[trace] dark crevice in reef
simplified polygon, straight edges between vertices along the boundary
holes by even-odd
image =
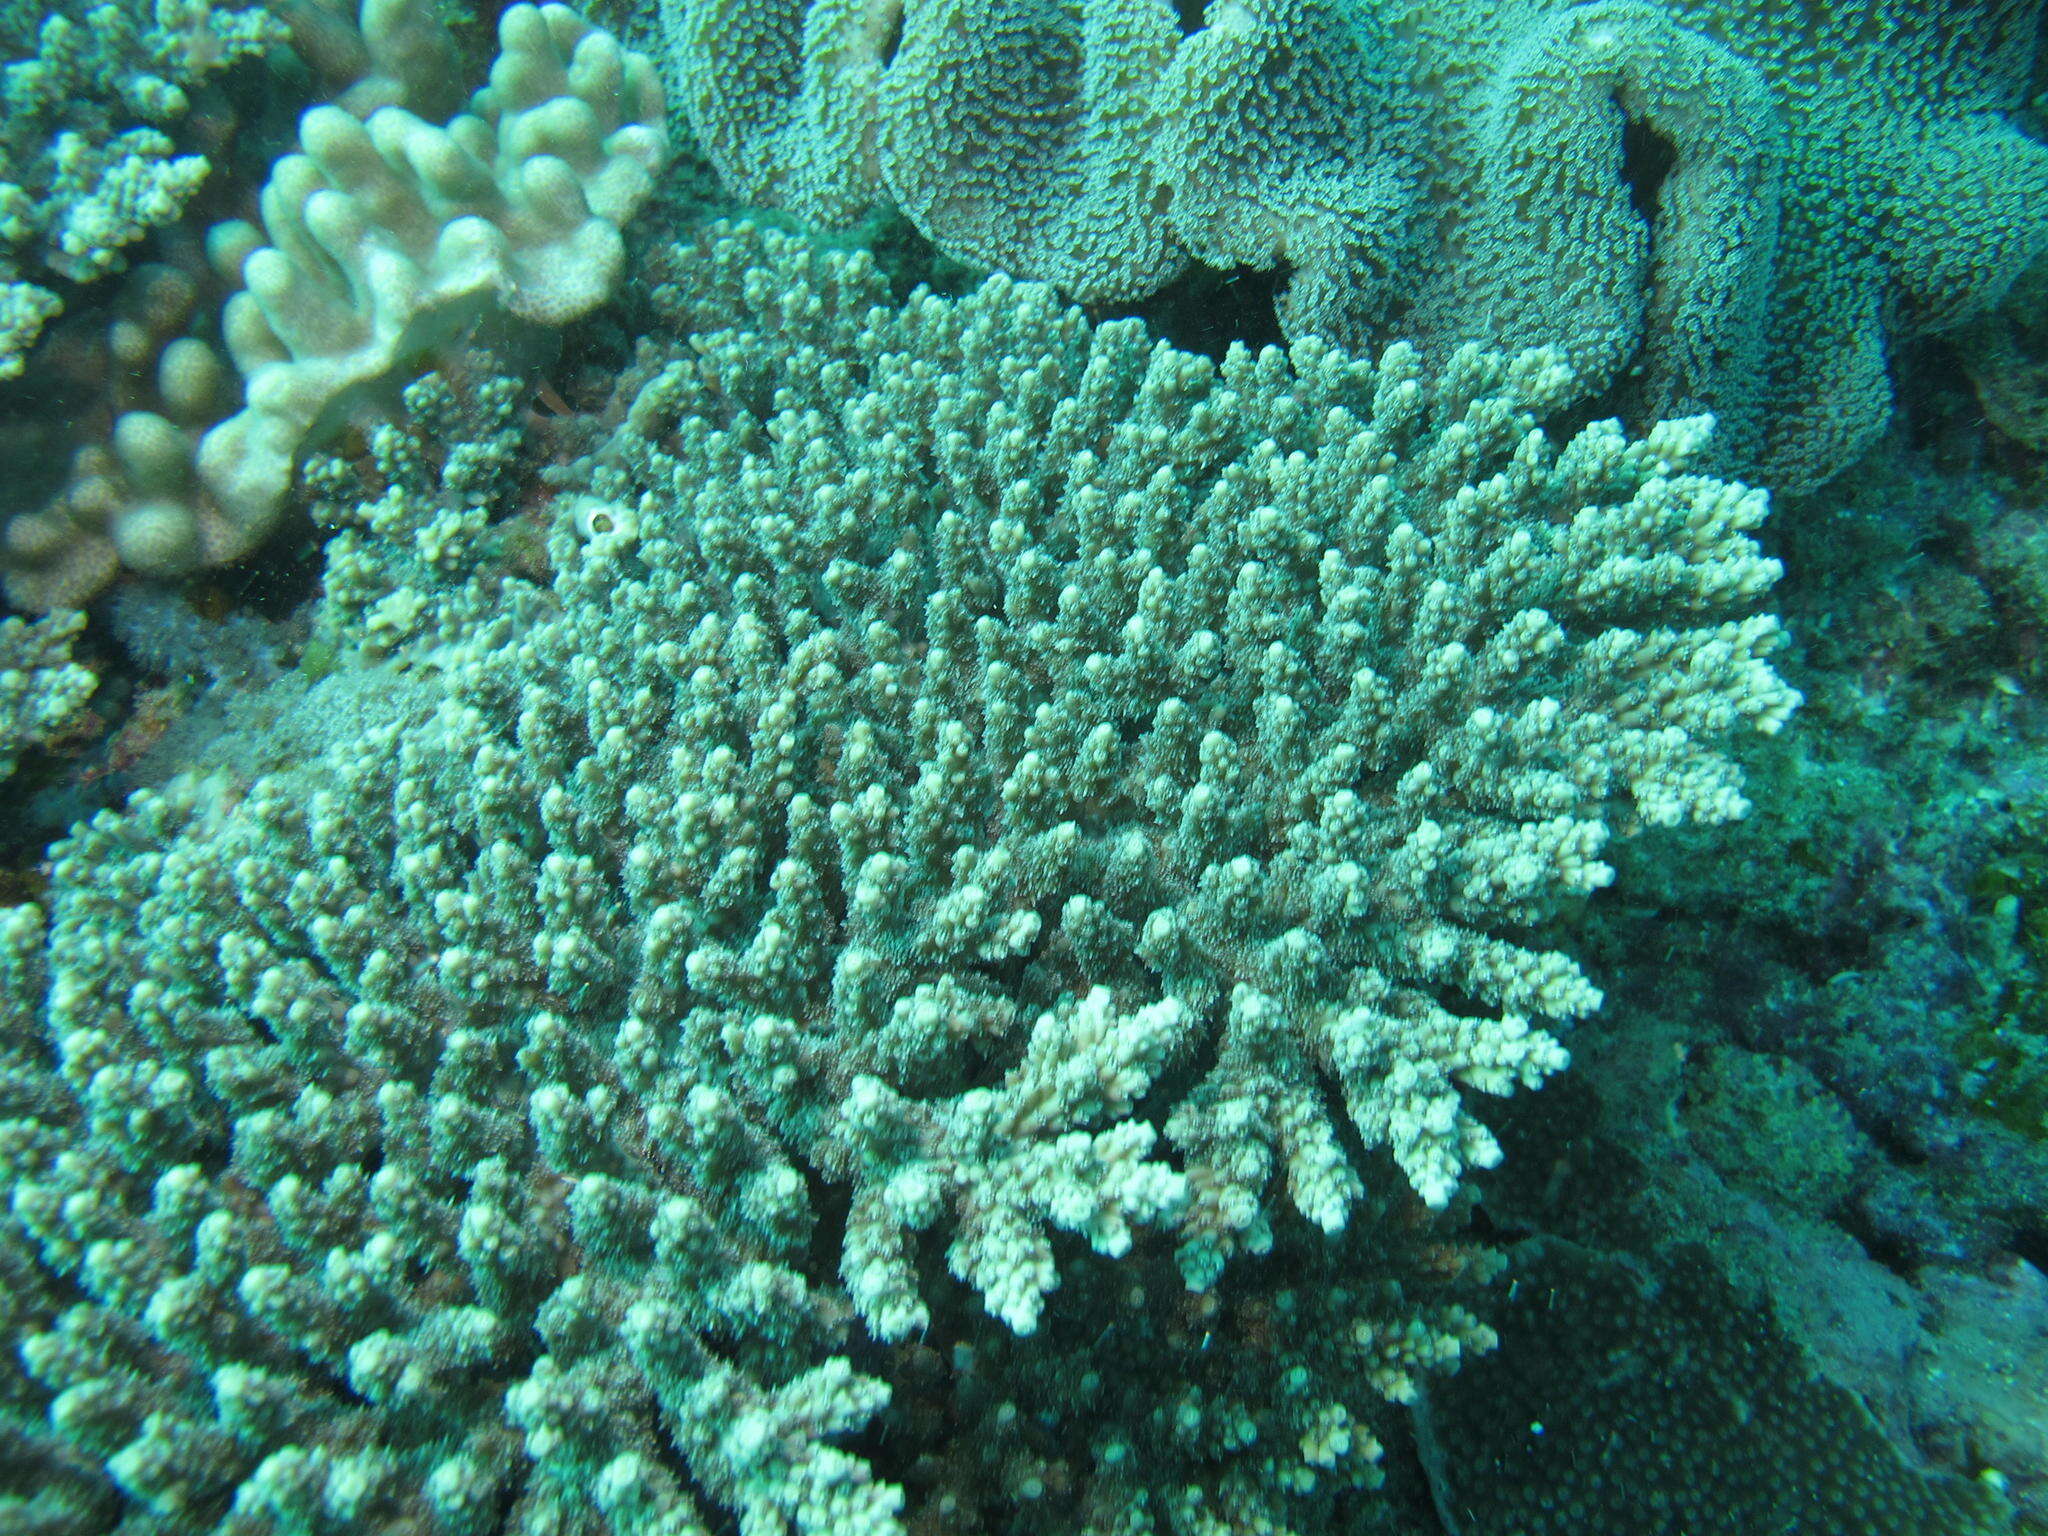
[[[1221,362],[1233,342],[1241,342],[1255,353],[1268,345],[1285,345],[1277,315],[1276,298],[1290,274],[1285,267],[1267,272],[1242,267],[1226,271],[1198,268],[1138,305],[1090,315],[1097,322],[1134,313],[1175,346]]]
[[[1901,1234],[1884,1230],[1864,1204],[1850,1201],[1829,1212],[1832,1223],[1848,1235],[1871,1261],[1909,1284],[1914,1284],[1927,1257]]]
[[[319,594],[323,541],[300,505],[295,504],[280,517],[278,527],[255,552],[233,565],[203,573],[184,589],[196,612],[212,616],[247,612],[272,620],[284,620]]]
[[[2028,1226],[2019,1229],[2013,1233],[2009,1246],[2014,1254],[2038,1270],[2048,1271],[2048,1227]]]
[[[1630,117],[1623,131],[1621,175],[1636,213],[1653,226],[1658,216],[1662,186],[1676,165],[1678,157],[1677,145],[1648,122]]]

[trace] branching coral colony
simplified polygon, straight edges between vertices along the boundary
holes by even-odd
[[[672,252],[659,300],[667,321],[620,384],[607,440],[558,477],[549,589],[417,557],[375,531],[442,527],[414,470],[336,546],[344,634],[402,608],[303,708],[356,711],[304,765],[252,782],[192,775],[97,819],[58,847],[46,903],[6,915],[0,1250],[0,1522],[31,1529],[697,1531],[726,1509],[750,1532],[976,1528],[982,1499],[1045,1531],[1324,1530],[1376,1476],[1372,1415],[1492,1336],[1459,1298],[1494,1266],[1430,1215],[1498,1151],[1468,1099],[1535,1085],[1566,1062],[1552,1029],[1600,1000],[1572,959],[1529,943],[1533,924],[1607,882],[1610,835],[1746,809],[1723,737],[1779,727],[1798,700],[1769,667],[1777,624],[1749,611],[1778,573],[1751,541],[1765,498],[1687,469],[1708,425],[1674,420],[1635,442],[1605,423],[1553,444],[1534,419],[1572,388],[1554,354],[1458,352],[1433,376],[1401,345],[1368,363],[1313,342],[1210,362],[1063,308],[1050,289],[995,278],[967,299],[892,304],[872,262],[727,224]]]

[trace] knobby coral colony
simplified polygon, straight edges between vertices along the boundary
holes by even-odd
[[[735,223],[670,252],[657,333],[619,385],[608,439],[565,471],[553,504],[551,588],[338,537],[325,620],[365,644],[303,706],[357,714],[301,765],[250,782],[199,773],[98,817],[57,847],[45,903],[7,912],[0,1068],[0,1330],[0,1525],[12,1530],[696,1532],[734,1515],[748,1533],[1002,1528],[1092,1532],[1322,1530],[1370,1512],[1379,1408],[1493,1339],[1470,1305],[1495,1262],[1434,1216],[1498,1150],[1466,1098],[1535,1085],[1566,1063],[1550,1028],[1599,1004],[1580,968],[1525,936],[1609,878],[1609,835],[1746,810],[1722,737],[1780,726],[1798,700],[1767,664],[1779,627],[1749,610],[1778,574],[1752,541],[1764,496],[1687,470],[1709,424],[1672,420],[1634,442],[1603,422],[1555,444],[1535,421],[1573,386],[1554,354],[1458,352],[1431,376],[1404,345],[1366,362],[1312,341],[1210,363],[999,277],[965,299],[892,302],[873,263]]]
[[[238,400],[212,342],[194,333],[199,283],[187,272],[150,273],[134,287],[140,317],[116,328],[110,348],[142,395],[115,416],[107,441],[80,450],[65,488],[46,505],[10,518],[0,556],[9,600],[38,610],[84,603],[122,569],[167,577],[238,560],[270,533],[284,504],[296,458],[336,434],[366,402],[377,400],[488,312],[555,327],[604,303],[625,269],[621,229],[650,191],[667,155],[661,91],[652,63],[562,4],[505,8],[490,82],[444,123],[430,122],[395,101],[447,94],[446,65],[430,80],[372,74],[300,119],[297,152],[279,158],[260,194],[262,226],[231,219],[206,231],[209,284],[230,286],[216,329],[242,380]],[[428,75],[452,44],[438,21],[409,0],[364,0],[362,46]]]

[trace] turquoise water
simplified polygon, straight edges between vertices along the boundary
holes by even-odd
[[[2048,203],[2038,0],[1760,4],[1739,0],[695,0],[539,8],[300,0],[230,10],[115,0],[0,18],[0,772],[0,1533],[928,1533],[1813,1536],[2034,1531],[2048,1518],[2048,798],[2039,692],[2048,601],[2041,323]]]

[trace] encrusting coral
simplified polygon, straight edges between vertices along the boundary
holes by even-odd
[[[1430,1390],[1424,1414],[1424,1451],[1443,1506],[1456,1510],[1460,1536],[1635,1536],[1646,1531],[1684,1532],[1688,1536],[1747,1536],[1765,1530],[1853,1532],[1858,1536],[1990,1536],[2015,1529],[1994,1481],[1931,1473],[1903,1457],[1856,1394],[1830,1381],[1784,1330],[1767,1298],[1730,1286],[1699,1247],[1634,1262],[1558,1240],[1536,1240],[1518,1249],[1513,1267],[1528,1293],[1545,1298],[1513,1320],[1510,1344],[1471,1375]]]
[[[2015,122],[2031,60],[2040,0],[1980,0],[1935,7],[1908,0],[1528,0],[1482,5],[1433,0],[1212,0],[1185,38],[1173,0],[1095,0],[1061,7],[926,0],[863,4],[848,0],[670,0],[669,54],[680,97],[712,161],[735,192],[830,226],[890,199],[944,252],[1016,275],[1053,281],[1084,301],[1125,301],[1155,291],[1192,256],[1213,266],[1285,270],[1284,330],[1365,350],[1405,336],[1438,363],[1462,344],[1563,347],[1586,396],[1614,387],[1645,421],[1711,408],[1724,458],[1780,489],[1809,486],[1845,467],[1882,429],[1890,413],[1889,354],[1899,341],[1985,313],[2048,236],[2048,150]]]
[[[426,1523],[448,1530],[695,1532],[706,1498],[755,1531],[896,1532],[913,1488],[940,1520],[968,1494],[900,1447],[986,1414],[950,1456],[1005,1455],[1010,1497],[1053,1531],[1326,1529],[1335,1498],[1374,1481],[1371,1412],[1492,1339],[1453,1283],[1492,1266],[1431,1229],[1467,1171],[1499,1155],[1466,1097],[1535,1085],[1566,1062],[1548,1027],[1598,1005],[1588,977],[1526,935],[1607,880],[1610,834],[1746,810],[1723,736],[1779,727],[1798,700],[1766,662],[1779,630],[1750,609],[1778,573],[1751,541],[1765,498],[1687,469],[1707,427],[1677,420],[1634,442],[1605,422],[1554,445],[1534,419],[1572,387],[1554,355],[1459,352],[1432,376],[1401,346],[1370,364],[1310,341],[1212,364],[998,278],[965,300],[889,300],[874,264],[743,226],[715,226],[672,254],[658,301],[678,339],[645,343],[592,454],[555,471],[551,590],[485,605],[464,598],[459,559],[377,563],[353,540],[347,612],[376,615],[376,572],[414,572],[413,639],[386,633],[319,688],[354,687],[365,722],[283,773],[185,776],[60,844],[45,905],[8,913],[0,1123],[0,1326],[19,1341],[0,1378],[1,1509],[64,1531],[135,1518],[239,1533]],[[1093,1350],[1097,1379],[1027,1368]],[[1281,1347],[1204,1350],[1214,1332]]]

